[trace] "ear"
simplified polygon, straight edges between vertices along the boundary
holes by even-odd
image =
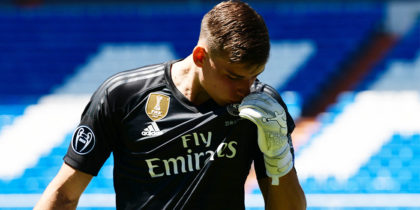
[[[204,62],[205,57],[207,56],[207,52],[206,52],[205,48],[204,48],[200,46],[196,46],[193,51],[193,58],[194,62],[198,67],[202,67]]]

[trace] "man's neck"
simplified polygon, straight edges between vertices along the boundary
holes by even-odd
[[[192,58],[192,54],[186,58],[176,63],[172,64],[171,71],[171,77],[177,89],[190,101],[194,104],[198,105],[207,101],[210,97],[203,88],[200,83],[198,72],[202,70],[202,69],[196,66]]]

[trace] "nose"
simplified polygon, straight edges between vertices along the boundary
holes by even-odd
[[[237,86],[237,92],[238,96],[242,97],[242,98],[246,96],[250,93],[250,88],[253,83],[256,80],[254,79],[245,79],[247,80],[242,80]]]
[[[247,89],[241,89],[237,91],[237,95],[241,98],[243,98],[249,94],[250,93],[249,88]]]

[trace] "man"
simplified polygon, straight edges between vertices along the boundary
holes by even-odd
[[[306,209],[306,201],[293,166],[292,149],[290,135],[295,126],[283,101],[273,88],[259,82],[256,78],[263,70],[269,55],[269,42],[268,31],[262,18],[245,3],[233,1],[219,3],[203,17],[199,40],[191,55],[184,59],[145,67],[120,73],[110,78],[95,92],[83,113],[80,124],[74,134],[62,167],[45,191],[35,209],[75,209],[80,196],[90,181],[98,172],[112,152],[114,159],[114,185],[117,209],[244,209],[244,184],[253,161],[267,209]]]

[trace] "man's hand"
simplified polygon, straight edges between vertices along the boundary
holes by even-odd
[[[293,159],[290,150],[290,146],[288,142],[286,114],[282,106],[272,97],[265,93],[252,93],[243,99],[243,100],[239,107],[239,116],[249,120],[258,126],[258,144],[260,149],[264,154],[264,159],[267,172],[267,175],[272,178],[272,185],[278,185],[278,179],[288,173],[293,167]]]

